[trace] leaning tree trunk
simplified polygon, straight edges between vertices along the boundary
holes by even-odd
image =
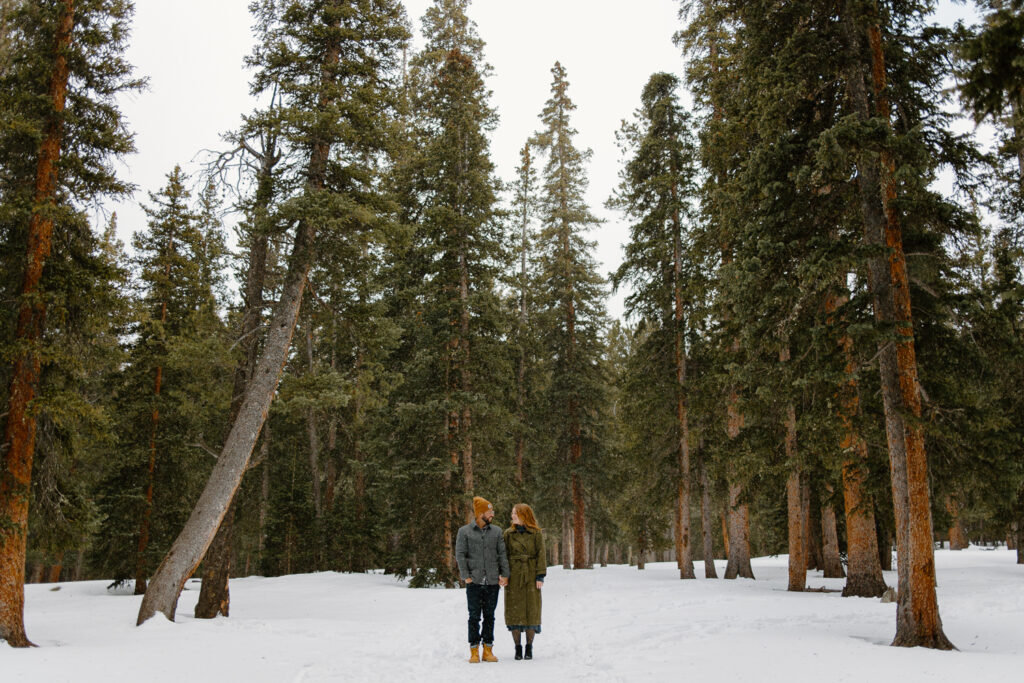
[[[298,225],[280,300],[274,308],[263,350],[245,394],[238,414],[207,483],[185,526],[154,575],[141,605],[137,621],[140,625],[158,612],[173,620],[179,596],[185,581],[195,570],[211,543],[247,468],[248,462],[275,395],[297,321],[308,273],[315,258],[314,248],[316,224],[305,217]],[[331,143],[317,138],[312,145],[308,172],[307,191],[312,194],[320,192],[325,184]],[[340,44],[334,42],[326,47],[324,58],[324,80],[330,79],[330,69],[339,62]],[[322,106],[330,105],[329,97],[325,94]]]
[[[921,399],[919,390],[908,277],[896,204],[895,160],[885,146],[878,155],[862,150],[857,162],[866,245],[885,250],[868,260],[868,280],[877,322],[895,327],[896,341],[879,341],[879,368],[891,469],[891,479],[896,522],[900,585],[896,635],[892,645],[953,649],[942,629],[935,589],[935,571],[926,454],[921,423]],[[865,121],[872,117],[864,76],[870,69],[874,98],[874,115],[891,129],[881,25],[876,4],[869,13],[858,18],[850,7],[844,7],[843,16],[851,55],[847,86],[854,111]],[[869,53],[865,53],[863,40],[857,37],[857,20],[866,21],[860,28],[866,33]]]
[[[24,628],[24,588],[29,496],[36,432],[36,416],[30,407],[38,387],[41,365],[41,346],[46,309],[40,286],[43,267],[51,252],[58,173],[69,72],[66,56],[74,24],[74,0],[63,0],[54,48],[54,59],[48,90],[48,101],[53,110],[47,122],[37,161],[32,213],[29,222],[25,269],[14,340],[19,350],[14,360],[3,443],[6,448],[0,480],[0,639],[15,647],[31,647]]]
[[[239,335],[243,355],[235,369],[229,419],[229,424],[234,424],[244,395],[258,361],[259,339],[257,333],[261,325],[268,252],[269,207],[273,194],[273,169],[279,159],[276,149],[276,137],[270,133],[261,156],[261,163],[255,199],[254,232],[251,237],[244,295],[245,299]],[[196,618],[214,618],[219,614],[228,617],[230,604],[229,581],[231,570],[234,510],[234,503],[219,527],[210,549],[203,560],[203,574],[200,594],[194,613]],[[265,512],[261,502],[260,539],[260,556],[262,561]],[[267,430],[264,430],[264,447],[267,443]]]
[[[138,625],[143,623],[159,611],[173,621],[178,597],[185,581],[195,570],[213,539],[244,475],[251,454],[277,388],[297,319],[307,275],[314,257],[313,247],[315,228],[311,221],[305,220],[299,224],[281,298],[274,310],[264,348],[236,419],[208,481],[184,528],[152,578],[139,612]]]

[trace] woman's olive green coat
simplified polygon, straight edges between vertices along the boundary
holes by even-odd
[[[541,531],[528,530],[521,532],[513,528],[504,531],[504,540],[511,572],[508,585],[505,591],[505,621],[507,626],[539,626],[541,622],[541,612],[542,606],[541,591],[536,586],[537,577],[546,575],[547,568],[544,539]]]

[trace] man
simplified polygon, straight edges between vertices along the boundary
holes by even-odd
[[[479,645],[482,640],[484,646],[483,662],[498,662],[492,651],[494,636],[494,615],[500,589],[507,584],[510,571],[502,530],[490,524],[495,514],[491,503],[481,497],[473,497],[475,521],[460,528],[457,535],[456,556],[461,579],[465,582],[469,615],[468,634],[471,653],[470,663],[480,663]],[[480,626],[481,615],[483,619],[482,632]]]

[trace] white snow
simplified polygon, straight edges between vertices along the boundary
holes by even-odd
[[[513,661],[511,640],[498,607],[495,651],[500,663],[467,664],[465,597],[459,590],[411,590],[390,576],[323,573],[275,578],[250,577],[231,581],[231,617],[207,621],[192,618],[199,582],[191,582],[179,601],[177,623],[157,617],[140,628],[134,627],[140,597],[108,592],[103,581],[26,586],[26,628],[38,648],[14,649],[0,643],[0,681],[242,681],[248,682],[349,681],[719,681],[924,681],[1019,680],[1024,663],[1024,566],[1016,565],[1012,551],[976,549],[936,552],[939,604],[945,630],[959,652],[888,647],[895,631],[895,606],[875,599],[842,598],[838,592],[787,593],[787,556],[759,558],[752,563],[757,580],[679,580],[674,563],[649,564],[644,571],[621,565],[574,572],[551,568],[544,590],[544,631],[536,640],[534,661]],[[845,582],[810,572],[807,585],[839,590]],[[887,572],[886,581],[894,586],[895,575]]]

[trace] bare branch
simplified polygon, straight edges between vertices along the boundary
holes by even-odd
[[[205,452],[215,460],[219,459],[219,454],[215,452],[207,446],[200,440],[193,444],[190,444],[190,446],[201,449]]]

